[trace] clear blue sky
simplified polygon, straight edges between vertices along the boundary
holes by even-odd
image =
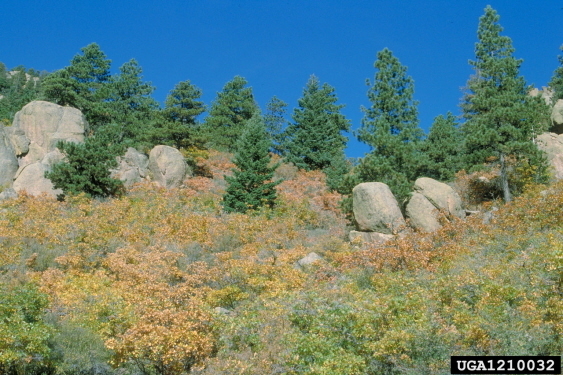
[[[85,46],[95,41],[112,61],[112,72],[134,57],[144,69],[144,79],[157,87],[154,97],[161,103],[176,83],[188,79],[204,91],[203,100],[209,105],[225,83],[237,75],[246,77],[261,108],[275,95],[287,102],[291,114],[309,76],[313,74],[334,87],[341,104],[347,105],[343,112],[352,122],[353,129],[358,128],[363,115],[359,106],[368,106],[366,78],[373,79],[375,54],[386,47],[393,51],[415,81],[415,99],[420,100],[419,111],[420,125],[426,132],[436,116],[451,111],[457,115],[463,87],[472,72],[467,60],[473,59],[478,21],[487,3],[499,12],[505,35],[510,36],[516,49],[515,57],[525,59],[520,72],[528,82],[538,87],[546,85],[558,63],[559,46],[563,44],[563,0],[522,1],[440,0],[361,0],[357,1],[321,0],[266,1],[262,0],[112,0],[59,0],[55,1],[3,0],[1,9],[0,60],[10,68],[20,65],[39,70],[54,71],[69,65],[70,59]],[[348,156],[362,156],[369,150],[350,134]]]

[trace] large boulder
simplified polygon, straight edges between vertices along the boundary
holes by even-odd
[[[163,145],[157,145],[149,152],[149,161],[148,166],[153,178],[153,180],[163,187],[169,189],[179,187],[182,183],[188,172],[188,169],[183,156],[178,150],[172,147]]]
[[[551,131],[555,133],[559,134],[563,133],[563,100],[560,99],[555,103],[552,109],[551,117],[552,125]]]
[[[130,147],[123,156],[117,158],[118,163],[118,167],[111,171],[111,177],[121,180],[126,188],[130,187],[134,184],[142,181],[147,176],[148,172],[149,159],[146,155]]]
[[[357,225],[359,231],[376,232],[386,234],[394,234],[403,229],[406,224],[396,199],[386,184],[379,182],[368,182],[357,185],[353,190],[353,209],[354,215]]]
[[[406,207],[406,215],[410,220],[410,225],[418,230],[425,232],[432,232],[438,230],[441,226],[438,220],[439,211],[436,208],[424,195],[414,192],[411,197]]]
[[[554,133],[543,133],[537,137],[536,142],[538,148],[542,150],[546,153],[548,161],[552,168],[554,175],[555,179],[563,179],[563,134],[559,135]]]
[[[14,177],[18,169],[19,165],[13,148],[11,143],[4,130],[5,128],[0,124],[0,187],[5,186],[11,186]]]
[[[17,193],[25,191],[28,194],[34,196],[45,194],[50,197],[55,198],[64,192],[60,189],[55,189],[53,183],[48,179],[44,177],[46,171],[50,171],[49,165],[43,163],[39,161],[40,162],[31,163],[20,168],[13,184],[13,188]]]
[[[30,142],[29,146],[30,150],[19,165],[30,164],[41,160],[44,155],[54,150],[58,141],[77,142],[84,142],[85,133],[88,129],[88,123],[80,110],[70,107],[64,107],[53,103],[42,101],[33,101],[26,105],[14,116],[13,127],[21,129]]]
[[[412,226],[421,231],[428,232],[432,232],[440,228],[439,218],[440,212],[446,213],[446,217],[456,217],[461,218],[465,217],[465,212],[462,208],[461,199],[457,193],[448,185],[430,178],[423,177],[416,180],[414,187],[414,192],[406,207],[406,213]]]
[[[415,180],[414,190],[425,197],[439,210],[443,211],[450,216],[461,218],[465,218],[465,212],[462,208],[462,202],[460,197],[451,186],[427,177],[422,177]]]

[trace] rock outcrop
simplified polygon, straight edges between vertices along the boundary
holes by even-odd
[[[147,156],[133,148],[129,147],[123,156],[117,158],[118,163],[118,167],[111,171],[111,177],[121,180],[126,188],[130,188],[134,184],[140,182],[148,176],[148,170],[149,160]]]
[[[359,231],[366,232],[376,232],[386,234],[395,234],[403,229],[406,224],[396,199],[386,184],[379,182],[368,182],[357,185],[353,190],[353,209],[354,215]]]
[[[148,167],[154,181],[158,183],[161,186],[168,189],[179,187],[182,183],[188,172],[188,169],[183,156],[178,150],[172,147],[163,145],[157,145],[150,151],[149,158]]]
[[[20,166],[33,163],[39,161],[48,153],[54,150],[58,141],[77,142],[84,142],[85,133],[88,131],[88,123],[80,110],[70,107],[64,107],[53,103],[42,101],[33,101],[26,105],[14,116],[13,127],[22,130],[29,141],[29,149],[26,155],[20,160]]]
[[[7,135],[4,127],[0,125],[0,187],[12,186],[11,185],[14,177],[19,167],[17,159],[12,144]]]
[[[45,172],[50,171],[53,165],[63,160],[64,156],[55,146],[59,141],[76,142],[84,142],[85,133],[88,129],[88,124],[81,112],[77,109],[69,107],[63,107],[56,104],[42,101],[33,101],[22,108],[14,117],[13,125],[5,132],[9,141],[13,155],[18,157],[17,161],[20,166],[12,176],[13,180],[12,188],[17,192],[25,191],[29,194],[35,196],[45,193],[49,196],[55,197],[63,192],[59,189],[54,189],[52,182],[44,177]]]
[[[548,161],[551,165],[554,176],[557,179],[563,179],[563,134],[559,135],[554,133],[543,133],[537,137],[536,142],[538,148],[542,150],[546,153]]]
[[[16,126],[11,126],[6,128],[5,127],[5,132],[12,145],[15,155],[19,157],[28,153],[29,151],[29,147],[30,141],[26,136],[24,130]]]

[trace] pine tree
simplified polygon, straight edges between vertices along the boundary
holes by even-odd
[[[123,185],[121,181],[111,178],[109,169],[117,167],[116,156],[124,154],[126,146],[120,138],[122,136],[120,127],[114,124],[109,124],[99,128],[96,134],[85,139],[85,143],[60,142],[56,145],[66,156],[65,160],[53,166],[52,171],[46,173],[45,177],[51,180],[56,188],[62,189],[64,193],[60,198],[69,194],[77,194],[83,192],[88,196],[95,197],[120,196],[123,192]]]
[[[361,126],[357,134],[358,139],[370,146],[371,152],[362,159],[356,171],[359,180],[364,182],[375,181],[386,183],[400,202],[408,196],[412,183],[417,176],[418,164],[417,145],[423,136],[423,132],[418,125],[418,113],[417,108],[418,102],[413,100],[414,88],[413,79],[407,75],[407,68],[401,64],[388,48],[378,52],[374,66],[377,70],[373,84],[367,79],[368,91],[368,97],[372,105],[368,108],[363,107],[364,115]]]
[[[463,168],[462,160],[463,142],[463,138],[455,117],[450,111],[446,116],[440,115],[435,118],[430,130],[428,137],[420,144],[422,163],[419,174],[423,176],[445,181],[449,181],[453,179],[456,173]]]
[[[159,144],[168,144],[180,148],[186,148],[192,146],[199,146],[202,142],[199,132],[199,125],[196,118],[203,113],[206,108],[204,103],[198,99],[202,96],[202,91],[188,80],[180,82],[170,92],[165,101],[165,108],[161,111],[162,119],[161,123],[154,129],[153,140]]]
[[[45,78],[43,86],[43,97],[47,100],[62,105],[67,105],[80,109],[84,114],[93,129],[100,125],[111,122],[106,104],[109,93],[107,89],[111,79],[110,69],[111,62],[95,42],[81,49],[82,54],[77,54],[71,61],[71,65],[60,70]]]
[[[159,109],[159,104],[150,96],[156,88],[149,82],[143,81],[142,68],[135,59],[131,59],[120,67],[120,74],[111,78],[110,83],[106,88],[108,98],[104,105],[108,112],[111,122],[119,124],[121,126],[124,138],[132,140],[135,145],[150,148],[152,145],[150,141],[150,135],[155,124],[156,119],[155,117]]]
[[[324,170],[341,162],[344,157],[344,150],[348,139],[341,133],[350,129],[350,121],[339,111],[345,106],[335,104],[338,100],[335,93],[335,89],[326,83],[321,85],[318,78],[313,75],[309,79],[303,91],[303,96],[298,100],[299,107],[295,109],[292,116],[293,122],[287,128],[284,134],[284,147],[287,161],[294,163],[298,168],[309,170]]]
[[[550,81],[549,86],[554,90],[553,102],[563,98],[563,56],[558,56],[558,58],[560,65],[554,72],[553,76]],[[559,48],[563,51],[563,45]]]
[[[274,171],[278,166],[269,166],[270,162],[269,149],[272,141],[268,138],[263,119],[257,111],[249,121],[243,133],[237,143],[237,151],[234,161],[237,169],[233,170],[234,176],[225,178],[228,184],[227,190],[223,198],[224,211],[245,213],[249,210],[255,210],[263,206],[273,207],[276,197],[275,187],[278,183],[272,181]]]
[[[252,117],[257,108],[253,98],[252,88],[246,86],[247,82],[243,77],[235,76],[233,80],[226,83],[222,91],[217,94],[217,97],[213,103],[203,126],[203,130],[208,141],[208,145],[221,150],[230,151],[234,151],[236,147],[236,143],[243,131],[247,121]]]
[[[537,148],[533,142],[535,136],[545,130],[541,124],[545,123],[546,107],[541,98],[537,97],[533,98],[527,95],[529,90],[523,77],[518,74],[522,61],[513,57],[514,49],[510,37],[499,35],[504,29],[498,24],[499,16],[493,8],[486,6],[484,15],[480,19],[478,30],[478,43],[476,43],[476,60],[469,62],[475,70],[475,75],[468,80],[468,91],[461,106],[466,120],[462,127],[465,137],[467,160],[472,165],[484,163],[491,157],[495,157],[500,166],[500,175],[501,187],[506,203],[512,199],[508,176],[509,172],[508,158],[512,156],[532,160],[540,160]]]
[[[267,103],[266,112],[264,116],[264,121],[266,126],[266,130],[272,140],[272,146],[271,151],[279,155],[283,154],[284,131],[287,122],[285,118],[286,112],[286,108],[288,104],[275,96]]]

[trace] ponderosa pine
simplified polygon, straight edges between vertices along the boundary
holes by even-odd
[[[367,94],[371,104],[369,108],[362,107],[364,114],[361,126],[357,133],[358,140],[370,146],[371,150],[361,161],[355,172],[361,182],[375,181],[386,183],[400,202],[406,198],[410,190],[411,184],[417,176],[418,162],[417,145],[423,136],[423,132],[418,125],[418,113],[417,108],[418,102],[413,99],[414,91],[414,81],[407,73],[407,67],[403,66],[390,50],[386,48],[377,53],[377,59],[374,64],[377,71],[372,84],[368,78],[366,83],[370,87]]]
[[[496,158],[500,166],[501,187],[506,203],[513,198],[509,184],[509,157],[523,158],[541,163],[542,158],[538,156],[539,151],[532,140],[545,129],[546,106],[539,97],[532,97],[528,95],[529,90],[523,77],[518,74],[523,60],[513,57],[514,50],[510,37],[500,35],[503,29],[498,22],[500,17],[492,7],[486,6],[484,15],[480,19],[478,30],[478,41],[475,48],[476,59],[470,62],[476,73],[470,78],[467,85],[468,89],[462,104],[463,113],[466,121],[461,128],[464,132],[466,159],[470,165],[478,165],[484,163],[492,157]]]

